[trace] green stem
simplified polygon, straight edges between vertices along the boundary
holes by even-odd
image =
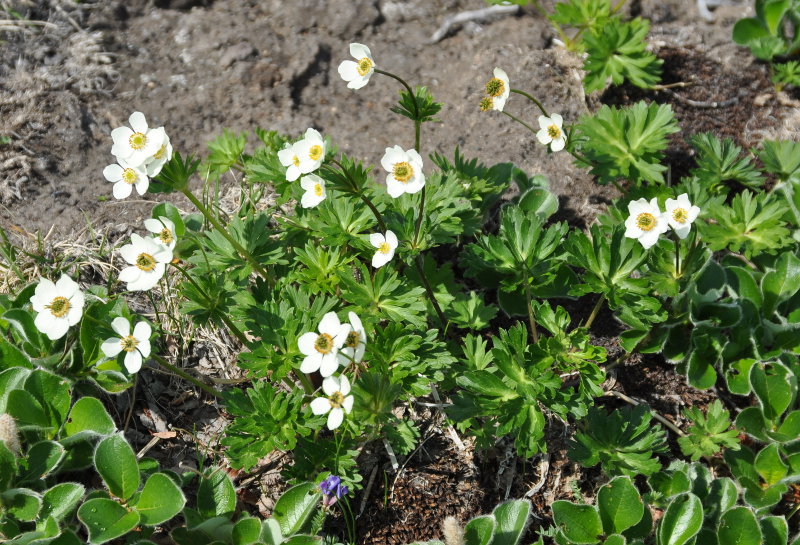
[[[222,321],[231,332],[245,347],[249,346],[249,342],[244,334],[230,319],[223,311],[219,315]],[[191,277],[185,269],[174,263],[172,265],[183,274],[184,278],[204,297],[210,306],[213,302],[213,301],[203,288]]]
[[[182,192],[203,215],[237,251],[253,268],[259,275],[271,284],[272,280],[269,274],[250,254],[244,247],[229,234],[225,228],[201,202],[187,189],[183,189]]]
[[[182,378],[193,384],[210,395],[217,398],[222,398],[222,395],[209,386],[205,384],[169,362],[160,356],[151,354],[151,357],[161,365]]]
[[[416,102],[416,97],[411,87],[405,80],[398,76],[390,72],[381,70],[376,68],[375,67],[374,72],[380,74],[390,77],[396,80],[402,84],[406,89],[410,95],[413,101],[415,117],[418,117],[419,113],[418,108]]]
[[[443,327],[446,329],[449,324],[448,321],[440,307],[424,271],[424,267],[422,255],[418,254],[415,260],[415,264],[428,297]]]
[[[414,248],[416,248],[419,242],[419,234],[421,230],[422,221],[424,216],[424,211],[426,196],[426,187],[424,186],[422,187],[420,206],[418,211],[418,215],[416,220],[413,243]]]
[[[605,296],[601,295],[592,310],[587,320],[583,327],[587,329],[591,326],[593,322],[596,318],[605,300]]]
[[[530,286],[526,275],[524,282],[525,293],[526,299],[527,309],[531,333],[534,343],[537,343],[539,338],[532,306],[532,299],[531,295]]]
[[[515,121],[519,123],[535,134],[538,132],[532,127],[520,119],[504,110],[500,113],[502,113],[510,118]]]
[[[789,190],[787,184],[788,182],[784,182],[779,186],[781,191],[784,195],[787,203],[788,204],[794,218],[796,227],[800,229],[800,212],[797,207],[796,207],[792,198],[792,194]]]
[[[341,171],[347,178],[350,183],[353,192],[359,196],[366,205],[370,208],[376,219],[382,231],[385,233],[387,228],[381,214],[370,198],[366,196],[358,186],[358,185],[348,174],[340,162],[332,158],[331,162],[339,167]]]
[[[510,92],[519,94],[526,97],[533,102],[539,109],[545,117],[549,117],[549,114],[543,106],[541,102],[528,93],[521,90],[511,88]]]
[[[675,241],[675,259],[676,277],[680,277],[681,275],[680,249],[680,241],[676,236]]]
[[[311,382],[309,377],[304,373],[298,370],[297,369],[295,373],[303,387],[306,394],[309,395],[313,394],[314,390],[313,384]]]

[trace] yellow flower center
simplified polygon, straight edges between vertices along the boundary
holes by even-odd
[[[479,104],[481,112],[482,111],[487,111],[493,108],[493,98],[491,97],[485,97],[483,98],[482,98]]]
[[[388,242],[384,242],[378,247],[378,251],[383,254],[389,254],[391,250],[391,248]]]
[[[344,343],[344,346],[350,348],[354,349],[358,347],[360,340],[359,334],[355,331],[351,331],[347,336]]]
[[[149,254],[145,253],[141,253],[136,259],[136,266],[141,270],[148,272],[154,269],[157,263],[155,259]]]
[[[131,168],[127,168],[123,170],[122,177],[122,181],[128,184],[132,185],[139,181],[139,177],[135,170]]]
[[[162,145],[159,149],[154,155],[155,160],[160,160],[164,158],[166,154],[166,145]]]
[[[314,187],[314,192],[316,196],[322,196],[323,194],[323,188],[321,184],[317,183]]]
[[[560,129],[557,125],[553,124],[552,124],[547,127],[547,133],[550,138],[554,140],[560,138],[562,133]]]
[[[311,147],[309,151],[309,155],[310,159],[315,161],[319,160],[322,156],[323,152],[323,147],[319,145],[315,145]]]
[[[673,218],[676,222],[681,224],[685,223],[688,219],[688,213],[686,209],[682,208],[675,208],[672,213]]]
[[[137,150],[144,148],[147,142],[147,138],[144,133],[134,132],[129,138],[129,144],[132,149]]]
[[[140,342],[131,335],[129,335],[120,339],[120,344],[123,350],[127,352],[131,352],[136,349],[137,345]]]
[[[322,354],[326,354],[332,351],[334,345],[332,336],[328,334],[323,333],[318,336],[314,344],[315,349]]]
[[[655,216],[649,213],[640,213],[636,219],[636,224],[639,229],[643,231],[650,231],[655,227],[657,222]]]
[[[164,227],[159,234],[159,239],[163,244],[167,245],[172,243],[174,239],[173,235],[170,229]]]
[[[299,167],[300,165],[300,161],[297,155],[294,155],[292,161],[292,163],[295,165],[293,166]]]
[[[505,84],[502,79],[496,78],[492,78],[486,85],[486,93],[491,97],[497,97],[503,94],[505,88]]]
[[[359,59],[357,65],[357,71],[360,76],[364,76],[369,73],[372,68],[374,64],[373,61],[366,57]]]
[[[50,304],[45,307],[50,310],[51,314],[57,318],[60,318],[66,315],[69,310],[71,305],[68,299],[60,296],[53,299]]]
[[[393,167],[393,176],[396,180],[401,182],[406,183],[411,179],[414,173],[412,166],[407,162],[396,163]]]
[[[332,394],[329,399],[330,404],[332,408],[341,408],[343,404],[345,397],[342,393],[337,391]]]

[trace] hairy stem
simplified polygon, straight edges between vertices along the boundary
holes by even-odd
[[[590,328],[593,322],[596,318],[605,300],[605,296],[601,295],[592,310],[587,320],[583,327],[587,329]]]

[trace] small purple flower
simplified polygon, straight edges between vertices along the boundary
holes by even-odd
[[[320,484],[320,488],[323,494],[323,507],[329,507],[336,503],[336,501],[344,496],[348,493],[348,487],[342,484],[340,476],[330,475]]]

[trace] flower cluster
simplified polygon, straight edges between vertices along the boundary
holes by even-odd
[[[661,234],[665,233],[672,228],[680,239],[686,238],[691,230],[691,225],[700,213],[700,208],[691,204],[685,192],[676,199],[667,198],[665,205],[666,210],[662,213],[659,207],[657,198],[653,198],[649,202],[643,198],[628,203],[629,217],[625,220],[626,237],[638,239],[644,248],[649,248],[656,244]]]
[[[104,178],[114,184],[112,191],[115,199],[123,199],[130,195],[134,187],[139,195],[143,195],[149,187],[149,179],[158,175],[165,163],[171,159],[173,149],[164,127],[150,128],[143,113],[135,111],[129,118],[130,127],[125,126],[116,128],[111,132],[113,143],[111,152],[115,157],[118,163],[109,165],[103,171]]]
[[[337,500],[347,495],[349,491],[347,486],[342,483],[341,478],[335,475],[331,475],[321,482],[319,486],[323,496],[323,507],[329,507],[335,504]]]
[[[503,111],[506,101],[510,94],[510,86],[509,79],[505,71],[500,68],[495,68],[493,72],[493,78],[488,81],[485,86],[486,96],[480,101],[480,107],[482,111],[492,110]]]
[[[49,339],[54,340],[61,338],[66,334],[70,326],[77,324],[81,318],[85,301],[84,295],[76,282],[66,275],[62,274],[58,281],[54,284],[50,279],[42,278],[36,287],[34,294],[30,299],[34,311],[38,313],[34,321],[35,325],[39,331],[46,334]]]

